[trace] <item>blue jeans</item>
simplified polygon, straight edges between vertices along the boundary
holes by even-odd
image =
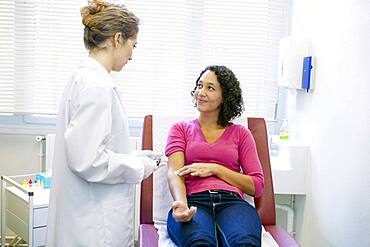
[[[238,193],[219,190],[212,190],[193,194],[187,197],[188,201],[188,206],[197,206],[197,212],[190,222],[176,222],[172,216],[172,209],[168,214],[167,226],[169,236],[176,245],[180,247],[201,246],[221,246],[226,247],[257,246],[261,246],[261,232],[262,228],[260,219],[254,207],[240,197]]]

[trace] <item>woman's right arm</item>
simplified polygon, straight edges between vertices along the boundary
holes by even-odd
[[[168,161],[169,168],[168,171],[168,180],[170,191],[174,200],[177,201],[181,201],[185,203],[187,203],[186,193],[185,182],[185,178],[177,175],[176,172],[179,169],[184,166],[184,153],[180,151],[174,153],[169,156]]]
[[[168,163],[169,167],[168,172],[168,180],[170,191],[174,200],[172,207],[173,211],[172,215],[177,222],[185,222],[190,221],[197,211],[195,207],[188,208],[187,203],[186,191],[185,182],[185,178],[182,176],[178,176],[176,172],[179,169],[184,166],[184,154],[181,150],[170,155],[168,159]]]

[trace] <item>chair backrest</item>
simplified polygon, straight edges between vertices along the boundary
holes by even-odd
[[[141,182],[141,186],[140,209],[140,224],[153,224],[153,175],[150,176]],[[149,116],[145,116],[143,125],[142,142],[142,150],[153,150],[152,120],[152,116],[150,114]]]
[[[275,225],[276,221],[275,216],[275,204],[273,187],[271,169],[268,145],[267,130],[265,120],[262,118],[248,118],[248,127],[252,134],[255,140],[258,154],[263,170],[265,183],[263,195],[259,198],[255,199],[255,205],[263,225]],[[140,212],[140,224],[153,224],[153,176],[150,176],[142,182],[141,187]],[[153,150],[153,116],[145,116],[144,120],[142,140],[142,149],[146,149]]]
[[[265,120],[262,118],[248,118],[248,128],[251,132],[255,140],[257,151],[262,167],[264,175],[264,189],[263,193],[261,197],[255,199],[255,206],[260,217],[263,225],[276,225],[275,204],[274,193],[273,186],[269,152],[267,130]]]

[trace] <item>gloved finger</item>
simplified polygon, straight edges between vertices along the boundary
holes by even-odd
[[[162,159],[161,159],[158,165],[158,168],[164,166],[166,166],[168,162],[168,159],[167,160],[167,161]]]
[[[161,162],[166,162],[167,164],[168,160],[168,157],[164,155],[161,157]]]
[[[161,152],[158,152],[150,150],[134,150],[136,151],[131,152],[135,155],[139,157],[146,156],[144,157],[148,157],[152,159],[159,159],[163,157],[161,156],[163,156]]]

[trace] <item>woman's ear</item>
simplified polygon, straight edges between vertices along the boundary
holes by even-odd
[[[113,37],[113,43],[115,48],[117,48],[120,43],[122,42],[123,38],[122,39],[122,34],[121,32],[117,32]]]

